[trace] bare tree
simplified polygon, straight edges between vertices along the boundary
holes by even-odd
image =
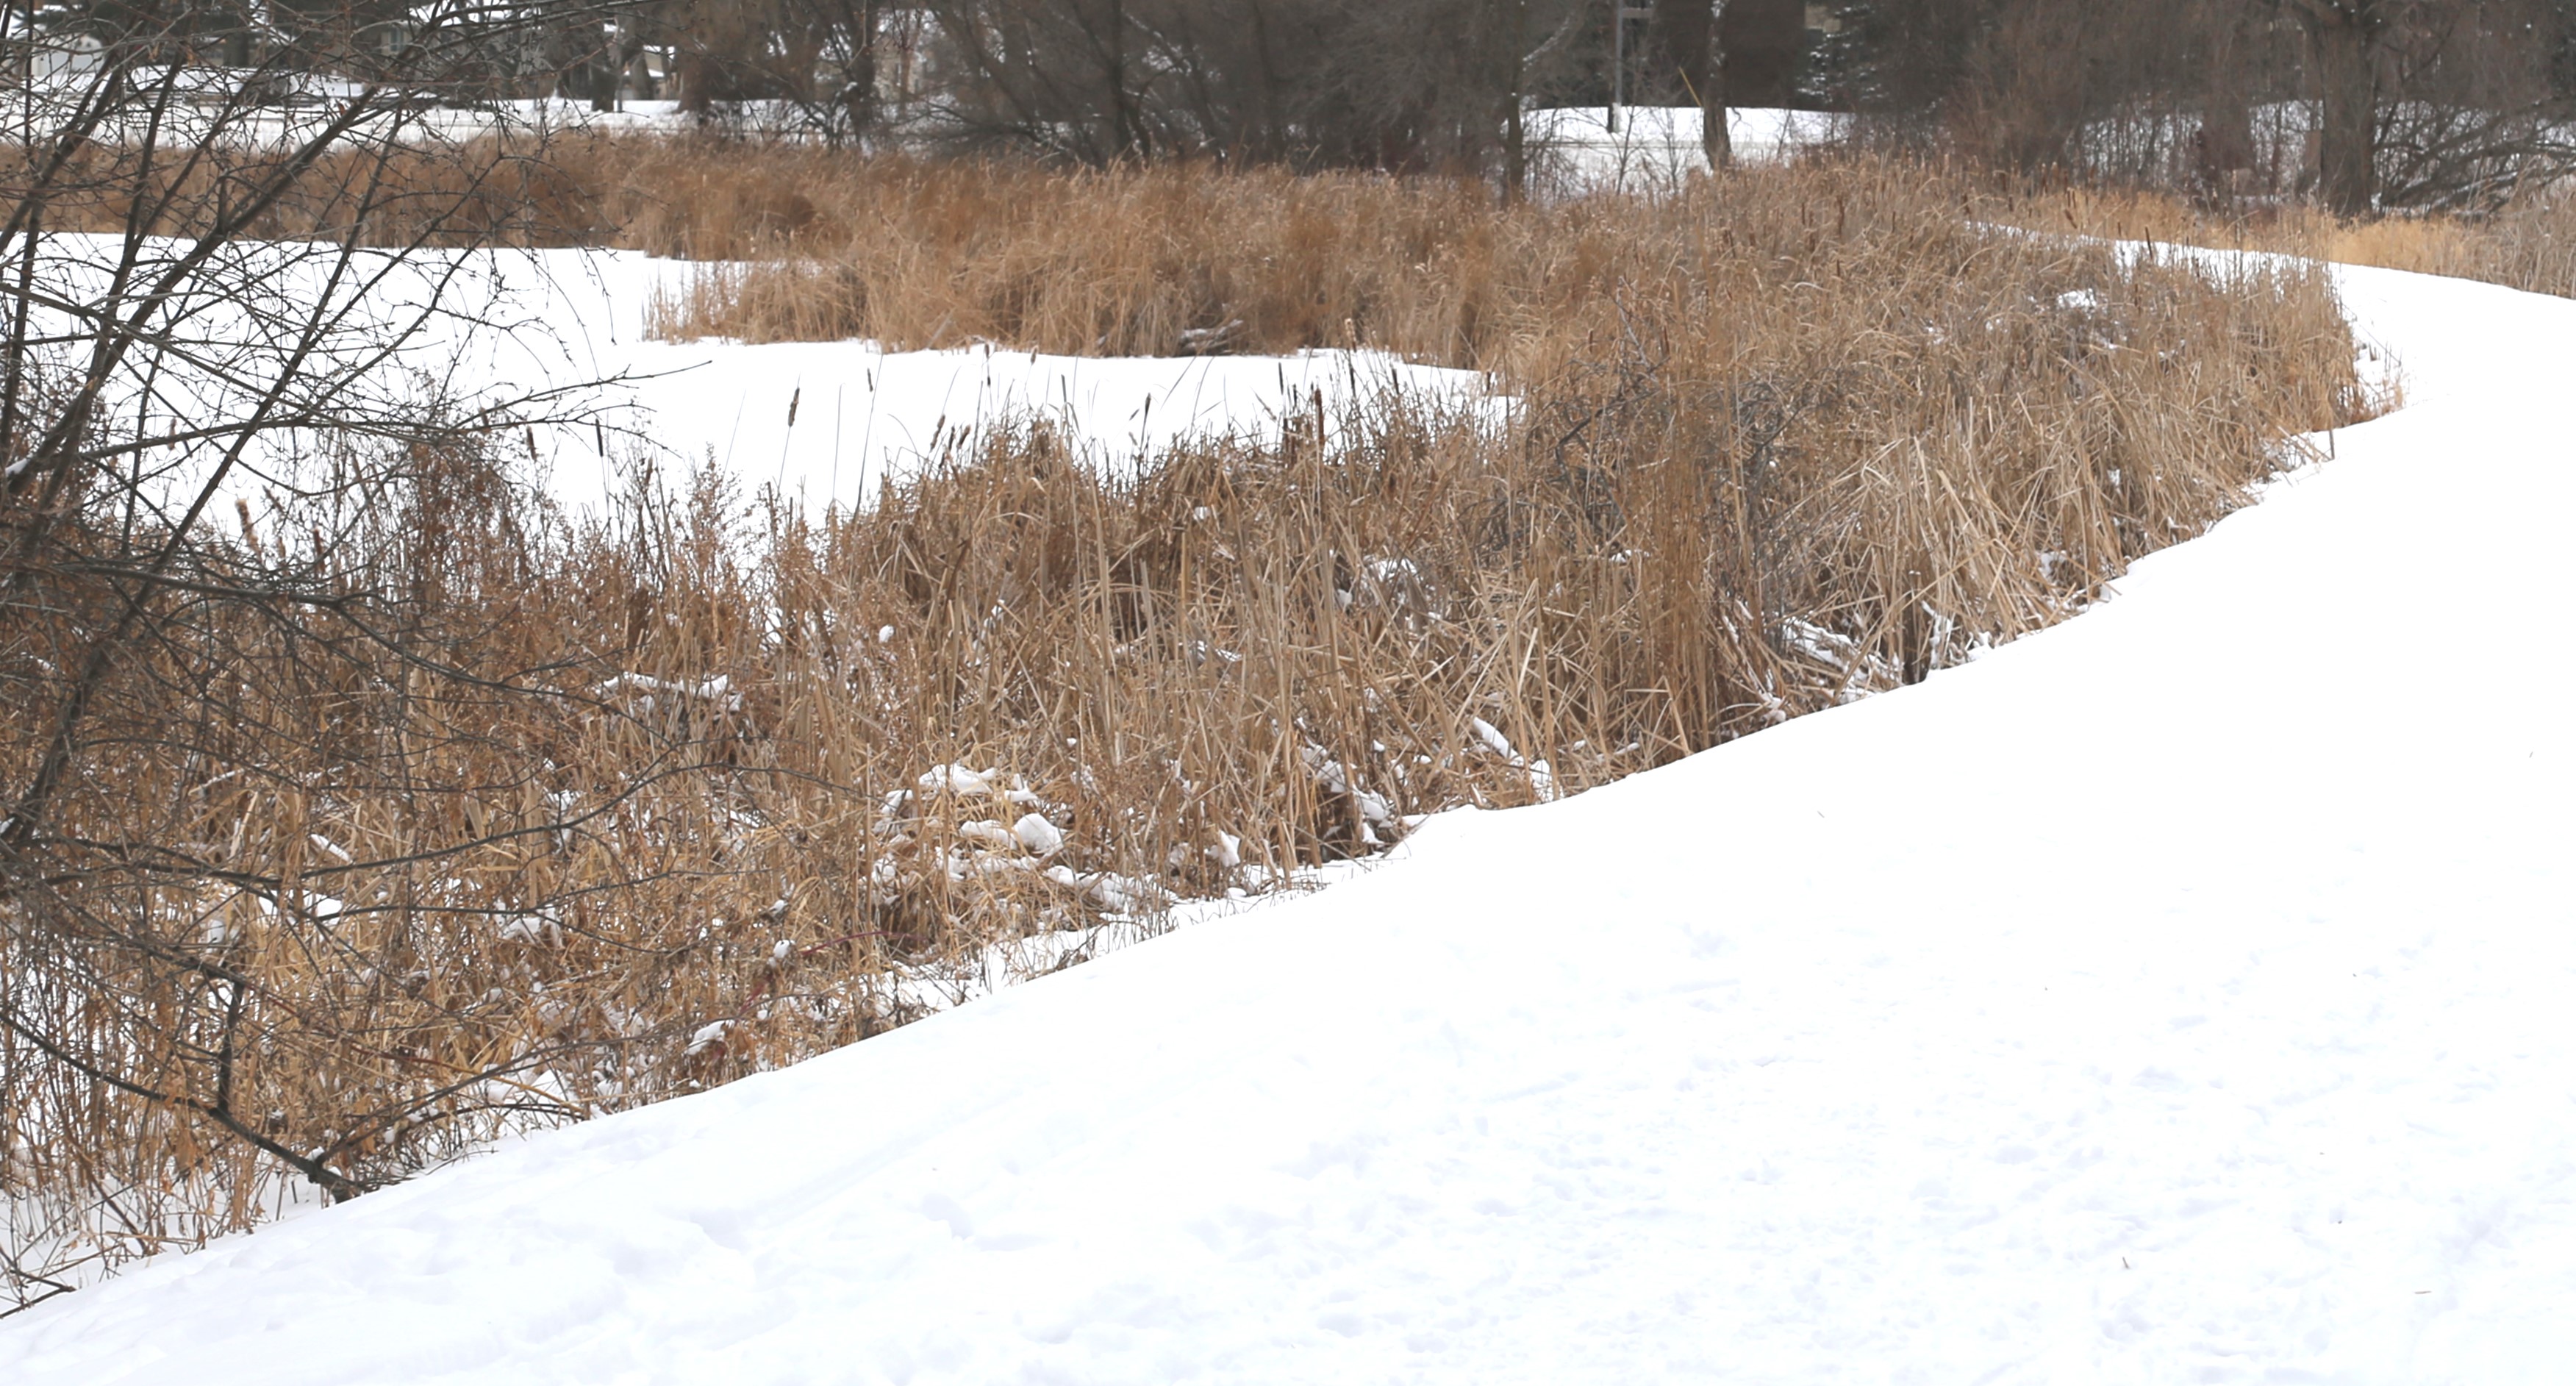
[[[1563,37],[1597,12],[1588,0],[1404,0],[1396,5],[1345,0],[928,0],[951,80],[936,98],[945,127],[967,142],[1012,144],[1096,163],[1136,155],[1208,156],[1320,166],[1363,166],[1499,174],[1508,187],[1515,113],[1588,67],[1590,52]]]

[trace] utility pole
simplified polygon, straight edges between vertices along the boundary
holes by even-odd
[[[1631,21],[1651,18],[1651,6],[1630,5],[1626,0],[1611,0],[1612,33],[1611,86],[1611,100],[1606,115],[1606,126],[1609,133],[1615,134],[1621,131],[1624,97],[1624,81],[1627,67],[1625,36],[1627,26]]]

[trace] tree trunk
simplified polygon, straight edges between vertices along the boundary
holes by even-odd
[[[852,140],[864,141],[875,126],[878,112],[878,57],[874,24],[872,15],[865,39],[853,52],[841,100]]]
[[[2252,130],[2252,98],[2254,87],[2247,69],[2247,17],[2219,20],[2213,31],[2213,43],[2208,59],[2209,78],[2201,110],[2200,126],[2193,138],[2194,171],[2205,196],[2218,203],[2244,194],[2256,161]]]
[[[1125,49],[1126,10],[1124,0],[1108,0],[1105,39],[1111,122],[1110,157],[1112,161],[1143,156],[1146,152],[1141,119],[1135,109],[1128,86],[1128,64]]]
[[[1525,56],[1527,0],[1498,0],[1502,13],[1498,22],[1506,68],[1503,82],[1505,97],[1503,155],[1503,191],[1506,204],[1518,204],[1526,195],[1527,161],[1524,115],[1526,64]]]
[[[612,112],[618,109],[620,93],[631,57],[622,25],[618,37],[593,54],[591,60],[594,68],[590,84],[590,109],[595,112]]]
[[[1713,169],[1724,169],[1731,161],[1731,144],[1724,117],[1724,82],[1715,0],[1666,0],[1654,7],[1651,23],[1657,58],[1684,95],[1702,114],[1702,147]]]
[[[680,110],[692,115],[705,116],[711,112],[714,94],[715,64],[709,56],[692,46],[681,51],[677,65],[678,103]]]
[[[2318,133],[2320,195],[2328,209],[2340,217],[2368,215],[2375,203],[2376,68],[2374,60],[2380,17],[2375,0],[2349,0],[2345,3],[2309,6],[2303,9],[2310,35],[2320,101]]]
[[[1267,159],[1285,159],[1290,145],[1280,113],[1281,82],[1275,59],[1266,13],[1260,0],[1251,0],[1247,7],[1254,52],[1257,59],[1256,108],[1258,112],[1258,132],[1250,142],[1250,148],[1259,157]]]
[[[1713,172],[1732,168],[1732,148],[1728,112],[1730,79],[1728,57],[1719,23],[1713,17],[1709,27],[1710,49],[1703,63],[1705,78],[1695,94],[1701,110],[1703,152]]]

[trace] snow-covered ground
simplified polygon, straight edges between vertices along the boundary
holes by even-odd
[[[465,306],[477,320],[424,339],[424,350],[451,355],[459,379],[521,387],[610,382],[584,392],[605,426],[560,428],[537,436],[553,495],[571,506],[593,506],[618,486],[624,465],[644,457],[665,465],[709,462],[750,486],[774,485],[815,505],[863,503],[882,479],[953,447],[964,454],[982,429],[1041,417],[1057,424],[1104,465],[1130,464],[1182,440],[1243,430],[1275,434],[1275,419],[1307,412],[1319,390],[1332,417],[1392,386],[1417,399],[1485,399],[1489,383],[1481,373],[1415,365],[1378,352],[1317,351],[1291,356],[1092,358],[1009,351],[979,344],[934,351],[889,352],[867,342],[666,341],[647,338],[647,326],[656,296],[677,295],[701,266],[624,251],[492,251]]]
[[[572,505],[594,504],[613,487],[618,464],[645,452],[681,464],[708,461],[752,486],[771,484],[813,502],[862,503],[881,480],[952,446],[965,453],[980,430],[1035,417],[1054,421],[1105,465],[1131,464],[1182,440],[1243,430],[1274,436],[1278,418],[1308,412],[1319,390],[1331,418],[1391,387],[1419,399],[1475,400],[1487,397],[1489,382],[1481,373],[1415,365],[1379,352],[1316,351],[1290,356],[1095,358],[1017,352],[980,345],[933,351],[889,352],[865,342],[648,341],[645,322],[656,294],[677,294],[699,266],[626,252],[546,251],[507,253],[502,273],[512,314],[532,331],[471,334],[472,349],[492,353],[475,371],[496,380],[622,380],[599,393],[608,430],[562,429],[542,438],[554,495]],[[533,330],[539,323],[578,324],[572,331]]]
[[[1199,925],[782,1072],[572,1129],[51,1302],[0,1324],[0,1378],[15,1383],[1532,1381],[2495,1382],[2555,1379],[2576,1349],[2576,869],[2564,518],[2576,496],[2562,364],[2576,305],[2465,283],[2357,269],[2342,276],[2357,322],[2404,360],[2410,407],[2335,438],[2332,459],[2122,581],[2116,601],[1915,687],[1798,721],[1558,805],[1434,819],[1396,862],[1318,895]]]
[[[405,348],[366,380],[379,412],[399,413],[415,399],[445,396],[452,414],[535,399],[515,416],[563,416],[572,423],[526,430],[545,487],[571,509],[596,508],[649,464],[661,478],[706,463],[752,487],[773,486],[814,506],[864,504],[882,480],[950,452],[968,456],[986,428],[1049,420],[1100,466],[1131,466],[1186,438],[1245,432],[1275,437],[1279,418],[1310,413],[1319,394],[1334,425],[1386,391],[1483,410],[1507,407],[1482,373],[1416,365],[1376,351],[1313,351],[1290,356],[1099,358],[1016,352],[973,343],[936,351],[889,352],[869,342],[670,341],[648,336],[657,303],[677,297],[708,266],[625,251],[556,249],[420,253],[408,262],[361,252],[351,280],[332,296],[344,312],[320,359],[341,368],[372,359],[389,331],[410,330]],[[290,348],[331,270],[331,257],[306,248],[246,245],[234,254],[227,279],[200,286],[174,314],[187,345],[205,355],[254,340],[270,361]],[[132,363],[108,391],[110,415],[191,423],[250,417],[267,373],[211,374],[153,358]],[[115,237],[49,236],[41,272],[69,302],[93,297],[123,248]],[[280,434],[253,455],[258,473],[237,475],[233,489],[256,508],[269,484],[297,475],[293,451],[310,440]],[[65,320],[56,339],[62,370],[77,368],[78,339]],[[227,301],[224,288],[254,281],[265,291],[257,304]],[[180,491],[199,473],[175,462],[159,484]],[[184,255],[181,242],[148,242],[148,260]]]
[[[1708,167],[1702,144],[1703,119],[1698,107],[1622,107],[1614,130],[1606,107],[1534,109],[1526,117],[1526,137],[1532,150],[1536,174],[1542,185],[1569,192],[1604,190],[1651,193],[1676,187]],[[1849,116],[1770,108],[1733,108],[1727,114],[1733,157],[1744,163],[1777,163],[1799,151],[1839,140],[1847,132]]]

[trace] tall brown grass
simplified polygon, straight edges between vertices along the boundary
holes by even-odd
[[[2146,188],[2074,186],[2027,196],[1989,190],[1984,208],[1991,220],[2039,231],[2282,254],[2318,260],[2457,277],[2559,296],[2576,296],[2576,190],[2538,187],[2491,213],[2473,216],[2445,213],[2405,214],[2346,220],[2298,202],[2215,207]]]
[[[714,163],[674,154],[672,167],[627,167],[621,184],[636,201],[624,242],[706,262],[686,287],[655,307],[654,325],[666,335],[755,341],[869,339],[903,350],[977,342],[1071,354],[1160,355],[1367,346],[1438,364],[1498,371],[1513,388],[1537,383],[1599,353],[1645,310],[1688,337],[1701,370],[1783,333],[1808,333],[1809,304],[1826,306],[1825,331],[1919,333],[1921,311],[1952,315],[2008,278],[2027,294],[2069,277],[2084,251],[2023,248],[1996,279],[1959,282],[1958,270],[2000,250],[1973,225],[1997,210],[2024,210],[1971,182],[1907,162],[1856,158],[1751,170],[1650,198],[1583,198],[1501,207],[1479,183],[1158,167],[1068,172],[1032,166],[840,161],[792,151]],[[2103,214],[2080,190],[2052,198],[2090,230]],[[648,186],[684,194],[675,204],[643,199]]]
[[[1584,282],[1635,206],[1601,220],[1602,199],[1563,199],[1499,217],[1483,184],[1340,174],[1301,179],[1269,169],[1219,176],[1191,167],[1073,171],[1026,164],[867,158],[797,146],[568,132],[422,145],[380,166],[364,151],[325,157],[258,225],[259,234],[283,239],[356,233],[369,242],[607,246],[711,263],[706,278],[664,308],[667,330],[781,340],[869,337],[905,347],[979,340],[1123,354],[1342,346],[1351,329],[1409,355],[1463,362],[1528,327],[1526,316],[1589,301]],[[1963,168],[1902,174],[1938,183],[1961,217],[2050,232],[2268,252],[2470,278],[2560,296],[2576,295],[2576,193],[2537,186],[2491,214],[2405,213],[2354,221],[2292,199],[2208,202],[2137,184],[2040,182]],[[253,177],[280,156],[240,150],[213,164],[171,160],[138,172],[135,151],[96,145],[75,157],[96,182],[49,201],[45,222],[59,231],[191,233],[216,206],[225,183]],[[1811,176],[1808,170],[1739,169],[1731,183]],[[26,149],[0,148],[0,181],[31,157]],[[1243,329],[1181,341],[1241,317]],[[1786,205],[1776,191],[1751,199],[1756,209]]]
[[[2493,214],[2472,219],[2452,216],[2392,217],[2351,224],[2318,225],[2307,238],[2310,253],[2329,260],[2472,279],[2555,296],[2576,296],[2576,192],[2553,190],[2527,194]]]
[[[654,175],[676,244],[703,253],[776,250],[773,264],[712,270],[671,312],[671,329],[1106,350],[1362,343],[1493,369],[1518,401],[1509,415],[1391,396],[1175,448],[1131,475],[1085,466],[1065,437],[1031,423],[931,460],[858,513],[812,513],[706,475],[644,485],[618,514],[564,518],[501,483],[497,456],[429,458],[361,542],[309,555],[245,534],[350,594],[296,627],[248,619],[184,631],[98,712],[97,764],[59,813],[72,838],[167,843],[201,875],[139,892],[103,876],[98,911],[250,978],[238,1099],[360,1188],[392,1180],[504,1128],[652,1100],[815,1053],[917,1015],[925,986],[1078,959],[1097,930],[1147,928],[1168,899],[1276,886],[1302,866],[1375,851],[1423,812],[1568,794],[1927,672],[2075,611],[2132,558],[2199,531],[2287,458],[2288,437],[2366,412],[2347,331],[2319,274],[2293,266],[2234,273],[1986,229],[1959,185],[1905,164],[1847,163],[1744,174],[1667,199],[1505,209],[1462,185],[1158,170],[1085,175],[973,166],[718,163],[685,153],[705,185]],[[14,1136],[0,1170],[25,1245],[110,1260],[247,1223],[273,1202],[281,1170],[185,1108],[153,1107],[14,1054],[3,1073]],[[61,958],[12,957],[14,986],[61,977],[182,1010],[147,970],[105,979],[72,940]],[[437,658],[381,661],[340,627],[388,590]],[[64,996],[103,1053],[130,1042],[120,1012]],[[0,770],[16,778],[34,737],[12,725]],[[209,774],[208,743],[257,774]]]

